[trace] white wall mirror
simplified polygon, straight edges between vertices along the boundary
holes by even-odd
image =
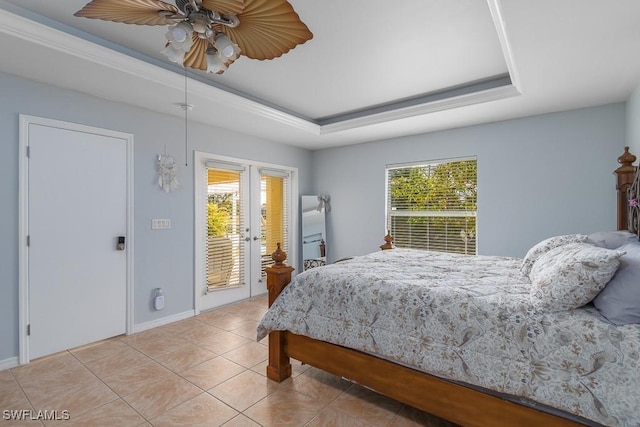
[[[324,265],[326,264],[326,248],[325,205],[318,196],[312,195],[301,195],[302,215],[302,240],[303,270]]]

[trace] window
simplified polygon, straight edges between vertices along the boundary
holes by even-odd
[[[477,159],[458,159],[422,162],[408,165],[387,165],[387,227],[393,237],[397,247],[410,248],[475,255],[477,251],[477,230],[476,226],[477,206]]]

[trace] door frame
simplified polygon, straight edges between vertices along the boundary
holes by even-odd
[[[298,182],[298,168],[287,166],[219,155],[200,151],[194,151],[194,269],[194,302],[195,316],[201,312],[200,304],[204,271],[200,254],[205,250],[201,227],[200,226],[205,220],[206,201],[202,199],[202,195],[206,190],[202,177],[206,169],[205,162],[209,160],[225,163],[245,165],[253,167],[287,171],[291,174],[290,181],[290,208],[288,212],[289,236],[289,251],[287,261],[289,265],[297,266],[298,236],[299,221],[298,216],[298,201],[299,197]],[[251,286],[250,282],[247,286]]]
[[[27,237],[29,233],[29,191],[29,164],[28,160],[29,126],[32,124],[120,139],[126,143],[126,222],[127,249],[126,254],[126,335],[133,333],[134,271],[134,182],[133,135],[126,133],[69,122],[27,115],[19,114],[19,226],[18,230],[19,290],[19,323],[18,327],[19,347],[19,364],[22,365],[30,362],[29,343],[27,331],[30,319],[29,284],[29,253],[27,245]]]

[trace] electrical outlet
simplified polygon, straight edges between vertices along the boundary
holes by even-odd
[[[164,230],[171,229],[171,220],[169,219],[152,219],[151,228],[151,229],[156,230]]]

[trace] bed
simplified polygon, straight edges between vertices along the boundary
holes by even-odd
[[[618,310],[625,293],[610,284],[630,271],[628,258],[640,242],[625,231],[590,235],[555,236],[534,246],[524,259],[482,256],[466,256],[397,249],[380,251],[300,273],[290,284],[292,268],[283,263],[287,255],[277,250],[273,255],[275,264],[266,270],[270,308],[258,326],[258,340],[269,334],[268,378],[280,382],[291,376],[290,357],[347,379],[407,404],[465,426],[499,426],[640,425],[640,322],[627,312],[611,314],[605,310]],[[626,148],[618,169],[618,230],[637,230],[637,197],[638,180],[633,163],[635,159]],[[553,277],[588,276],[579,287],[569,287]],[[588,272],[565,269],[568,264],[583,266]]]

